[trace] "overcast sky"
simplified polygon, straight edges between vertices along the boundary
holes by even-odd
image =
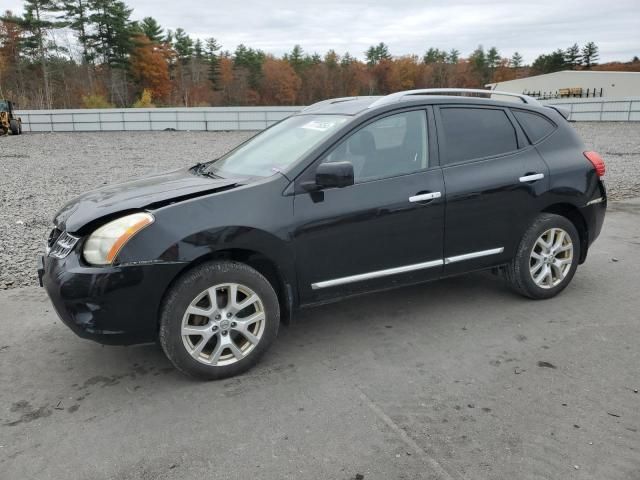
[[[269,1],[247,0],[226,1],[188,0],[125,0],[134,9],[133,19],[154,16],[163,27],[173,29],[181,27],[194,37],[215,37],[225,50],[233,51],[240,43],[278,55],[288,52],[296,42],[307,52],[323,53],[332,48],[341,54],[347,51],[361,59],[368,46],[382,41],[389,45],[392,55],[413,53],[421,55],[430,46],[446,49],[457,48],[465,57],[481,43],[486,48],[495,45],[504,57],[518,50],[529,63],[539,54],[569,46],[576,42],[581,45],[589,41],[595,41],[600,48],[600,61],[629,60],[635,55],[640,56],[640,0],[495,0],[491,1],[471,0],[454,1],[438,0],[330,0],[307,2],[303,0],[273,0]],[[7,7],[20,12],[22,3],[17,0],[0,0]]]

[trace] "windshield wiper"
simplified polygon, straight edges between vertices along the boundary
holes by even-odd
[[[221,176],[216,174],[211,171],[207,170],[207,168],[211,162],[199,162],[191,168],[192,172],[197,175],[206,176],[212,178],[224,178]]]

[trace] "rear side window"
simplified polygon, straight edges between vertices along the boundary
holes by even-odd
[[[504,111],[497,109],[475,108],[456,108],[441,108],[440,113],[444,134],[447,164],[502,154],[517,150],[518,146],[515,128]]]
[[[514,115],[524,130],[531,143],[535,143],[542,139],[552,132],[555,128],[555,125],[549,120],[541,115],[535,113],[522,111],[523,110],[512,110]]]

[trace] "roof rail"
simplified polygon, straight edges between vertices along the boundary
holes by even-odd
[[[372,103],[368,108],[371,108],[401,101],[405,96],[420,95],[456,95],[465,96],[464,94],[484,95],[490,97],[494,95],[516,97],[520,99],[523,103],[538,106],[543,106],[537,100],[532,97],[526,95],[493,90],[477,89],[451,88],[433,88],[431,89],[420,89],[397,92],[387,95]]]
[[[347,97],[333,98],[314,103],[302,109],[301,112],[307,112],[311,110],[315,110],[318,107],[325,105],[355,100],[362,97],[353,96],[351,97]]]

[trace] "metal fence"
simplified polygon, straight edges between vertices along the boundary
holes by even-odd
[[[568,88],[552,91],[523,91],[522,93],[525,95],[531,96],[539,100],[578,98],[590,98],[603,97],[603,88],[598,89],[594,88],[593,89],[573,88]]]
[[[640,97],[630,97],[617,99],[609,98],[587,99],[562,99],[541,101],[541,103],[549,105],[555,105],[563,107],[570,111],[570,120],[579,122],[582,121],[640,121]]]
[[[22,119],[24,132],[66,132],[77,131],[81,132],[112,131],[155,131],[168,130],[191,131],[261,130],[272,124],[299,111],[303,107],[212,107],[208,108],[163,108],[141,109],[87,109],[65,110],[24,110],[16,112]]]
[[[25,110],[16,112],[22,119],[24,132],[37,132],[158,131],[162,130],[195,131],[261,130],[280,120],[298,112],[302,107],[292,106],[290,107],[214,107],[192,108],[118,109],[37,110]],[[541,100],[545,104],[563,106],[571,111],[570,121],[640,121],[640,97],[618,99],[600,98],[581,99],[576,98],[549,100]]]

